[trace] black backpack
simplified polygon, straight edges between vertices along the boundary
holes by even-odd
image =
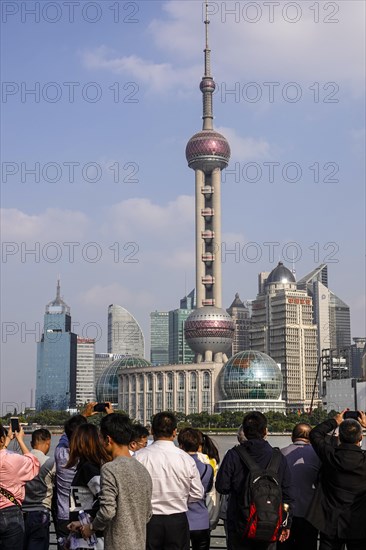
[[[237,529],[243,539],[247,538],[262,541],[272,542],[277,541],[282,522],[282,491],[278,473],[282,458],[281,452],[278,448],[274,448],[270,462],[266,469],[262,469],[253,459],[245,448],[241,445],[234,448],[241,460],[249,470],[244,485],[244,492],[239,496],[238,503]]]

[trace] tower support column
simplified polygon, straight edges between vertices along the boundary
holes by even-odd
[[[212,203],[214,211],[213,224],[213,229],[215,236],[213,249],[214,247],[215,260],[213,264],[213,274],[215,282],[213,292],[213,297],[215,301],[215,307],[222,308],[222,297],[221,293],[222,283],[222,260],[221,249],[222,245],[221,240],[221,171],[219,168],[215,168],[212,172],[212,186],[214,190]]]
[[[205,296],[205,288],[202,282],[202,279],[205,274],[205,267],[202,259],[202,255],[204,248],[204,241],[202,237],[202,233],[204,229],[204,219],[201,212],[204,207],[204,196],[202,193],[202,188],[205,183],[205,175],[203,171],[199,169],[195,169],[195,192],[196,214],[195,225],[196,223],[196,308],[202,307]]]

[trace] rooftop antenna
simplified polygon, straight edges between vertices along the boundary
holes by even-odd
[[[57,288],[56,299],[60,299],[61,298],[60,293],[60,275],[58,275],[57,282]]]
[[[296,273],[295,264],[294,257],[294,253],[293,251],[292,264],[292,273],[294,276],[296,280]]]

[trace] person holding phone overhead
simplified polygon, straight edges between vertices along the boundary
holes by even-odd
[[[66,468],[70,453],[70,444],[72,436],[78,426],[87,423],[87,418],[94,415],[98,414],[98,412],[113,413],[113,409],[111,403],[102,403],[103,407],[97,411],[99,404],[93,401],[86,404],[84,411],[79,414],[71,416],[65,423],[65,432],[61,437],[59,442],[55,450],[56,478],[55,490],[54,519],[57,539],[61,539],[69,535],[69,531],[67,527],[69,523],[69,501],[71,484],[76,473],[76,466]],[[59,544],[59,550],[63,547]]]
[[[38,475],[40,466],[38,459],[30,452],[24,442],[24,431],[22,427],[18,425],[19,431],[12,432],[11,424],[8,433],[0,423],[0,544],[1,550],[13,550],[22,548],[24,541],[24,522],[21,507],[25,494],[25,483]],[[7,450],[9,443],[14,438],[16,439],[23,455],[13,452]]]

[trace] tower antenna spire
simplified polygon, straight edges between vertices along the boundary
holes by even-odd
[[[206,0],[205,5],[205,22],[204,20],[205,28],[205,48],[204,53],[205,51],[205,76],[211,77],[210,57],[211,51],[209,47],[209,26],[210,22],[208,12],[208,3]]]
[[[57,282],[57,286],[56,299],[60,300],[61,296],[60,295],[60,275],[58,275]]]
[[[204,1],[205,14],[205,18],[204,22],[205,26],[205,38],[204,61],[204,76],[203,76],[200,84],[200,88],[203,95],[203,130],[213,130],[213,106],[212,95],[215,89],[215,83],[211,75],[211,51],[209,47],[209,33],[208,29],[210,24],[208,8],[208,2]]]

